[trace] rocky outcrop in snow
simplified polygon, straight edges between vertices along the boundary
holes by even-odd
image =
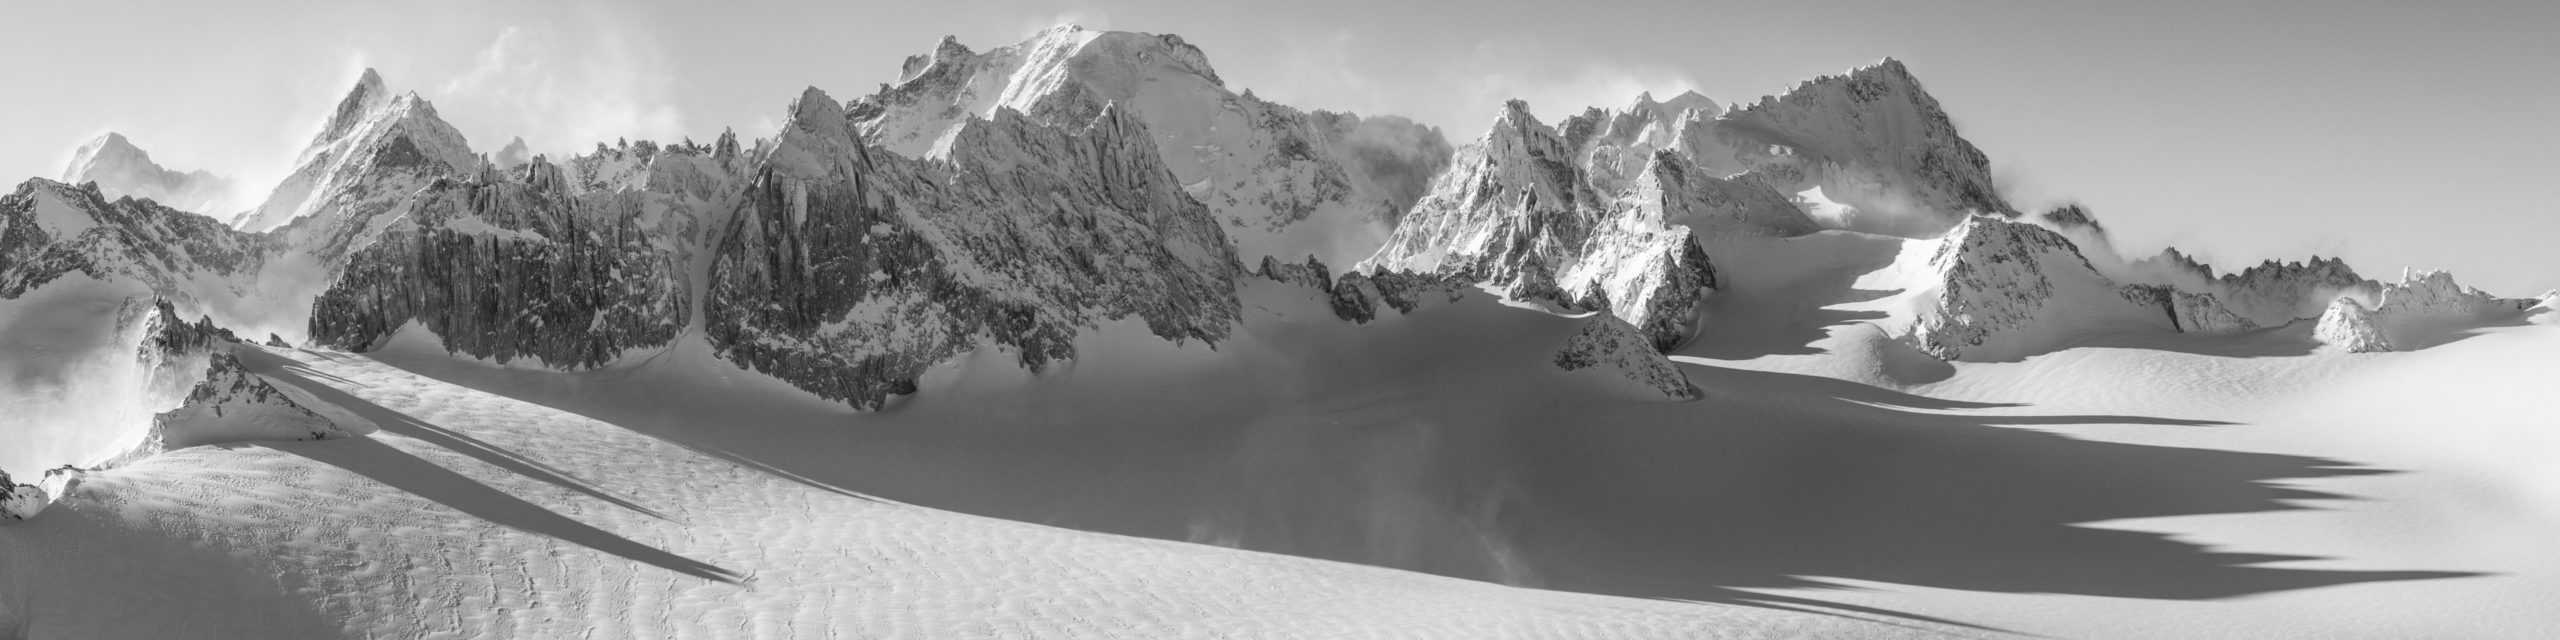
[[[1041,124],[1080,127],[1111,104],[1146,126],[1161,158],[1187,194],[1207,205],[1243,257],[1316,255],[1341,264],[1365,256],[1384,235],[1384,226],[1413,198],[1411,184],[1441,163],[1448,146],[1435,131],[1398,118],[1366,120],[1346,114],[1308,113],[1230,90],[1209,64],[1206,54],[1177,36],[1091,30],[1069,25],[1047,30],[1024,42],[979,53],[947,37],[931,53],[908,58],[896,82],[848,106],[864,137],[898,155],[938,158],[951,135],[970,119],[990,119],[1007,109]]]
[[[988,119],[970,118],[941,138],[936,160],[913,159],[865,146],[854,117],[814,87],[801,97],[775,148],[766,155],[716,256],[706,303],[707,336],[718,355],[825,397],[869,408],[915,389],[915,379],[930,365],[987,344],[1014,349],[1023,365],[1035,369],[1074,354],[1073,336],[1101,320],[1140,317],[1156,335],[1176,341],[1224,339],[1238,315],[1235,254],[1208,209],[1189,197],[1157,157],[1157,146],[1136,116],[1112,103],[1076,127],[1046,126],[1007,107]]]
[[[1586,371],[1608,376],[1614,380],[1674,399],[1687,400],[1700,397],[1700,392],[1678,367],[1656,348],[1649,337],[1624,321],[1606,314],[1598,314],[1591,317],[1556,353],[1553,360],[1555,365],[1567,371]]]
[[[1362,324],[1375,320],[1382,308],[1402,314],[1412,313],[1428,302],[1438,300],[1453,302],[1460,300],[1472,286],[1464,280],[1405,272],[1345,272],[1338,279],[1331,275],[1327,266],[1312,256],[1302,263],[1289,263],[1265,256],[1256,274],[1274,281],[1307,287],[1326,294],[1337,317]]]
[[[33,485],[13,484],[6,472],[0,472],[0,522],[21,521],[31,518],[40,513],[49,502],[49,498],[41,487]]]
[[[30,519],[39,513],[49,502],[49,497],[44,489],[36,485],[14,483],[11,477],[4,471],[0,471],[0,523]]]
[[[2174,292],[2122,288],[2098,273],[2067,238],[2052,229],[1997,217],[1973,215],[1931,245],[1923,270],[1924,286],[1909,325],[1896,337],[1920,350],[1945,360],[2005,359],[2063,345],[2073,336],[2094,329],[2131,328],[2172,329],[2179,313]]]
[[[247,370],[233,353],[243,345],[235,335],[204,317],[192,322],[184,321],[169,302],[162,300],[145,317],[142,343],[136,349],[136,360],[144,370],[145,398],[169,398],[173,408],[155,415],[141,444],[108,460],[103,466],[114,466],[173,449],[216,443],[267,440],[312,440],[347,436],[335,423],[297,403],[268,382]]]
[[[2238,333],[2258,329],[2259,325],[2233,312],[2220,303],[2212,294],[2185,292],[2169,286],[2136,284],[2124,286],[2124,295],[2135,302],[2160,309],[2170,320],[2173,327],[2181,332],[2216,335]]]
[[[2235,314],[2260,326],[2279,326],[2324,315],[2331,300],[2342,295],[2354,295],[2370,300],[2379,295],[2380,284],[2366,279],[2340,259],[2314,256],[2306,262],[2282,262],[2270,260],[2235,273],[2216,275],[2214,268],[2171,247],[2155,256],[2130,263],[2127,277],[2147,283],[2171,286],[2179,290],[2212,295]]]
[[[632,350],[662,346],[672,341],[689,318],[685,277],[679,254],[653,240],[658,229],[639,207],[611,206],[625,201],[607,192],[580,199],[561,169],[538,157],[507,175],[490,168],[469,180],[438,180],[403,205],[390,227],[351,257],[341,276],[314,303],[309,332],[315,342],[350,349],[367,349],[414,322],[435,334],[448,351],[504,363],[528,357],[553,368],[586,368],[604,365]]]
[[[2446,271],[2405,269],[2401,281],[2382,286],[2374,313],[2389,322],[2406,323],[2436,320],[2476,320],[2495,315],[2522,311],[2537,304],[2537,300],[2500,298],[2477,289],[2462,286]]]
[[[2343,295],[2332,301],[2315,326],[2315,338],[2349,352],[2371,352],[2420,347],[2432,342],[2428,335],[2476,323],[2517,315],[2543,302],[2539,299],[2500,298],[2459,284],[2449,274],[2439,271],[2406,270],[2400,282],[2381,285],[2374,297],[2379,300],[2369,308],[2355,296]]]
[[[2314,333],[2315,339],[2351,353],[2382,352],[2393,350],[2374,314],[2352,297],[2340,297],[2335,299],[2318,319]]]
[[[211,214],[230,194],[232,186],[229,180],[202,170],[185,172],[168,169],[153,161],[150,156],[120,133],[109,132],[77,148],[60,181],[68,184],[97,183],[102,193],[111,198],[130,197],[148,199],[179,210]]]

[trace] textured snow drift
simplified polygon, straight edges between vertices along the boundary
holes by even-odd
[[[1065,28],[981,53],[946,38],[876,94],[845,102],[805,89],[776,140],[616,144],[565,159],[476,151],[421,98],[365,72],[265,203],[223,223],[128,194],[184,182],[118,136],[100,140],[71,170],[99,183],[26,182],[0,197],[0,595],[0,640],[144,637],[2292,637],[2537,637],[2560,625],[2560,478],[2549,390],[2560,387],[2560,300],[2499,298],[2422,270],[2380,283],[2331,258],[2218,270],[2175,251],[2128,260],[2084,207],[2020,214],[1999,198],[1986,161],[1901,63],[1889,59],[1728,110],[1695,93],[1538,122],[1518,100],[1462,151],[1407,120],[1300,110],[1230,88],[1181,37]]]

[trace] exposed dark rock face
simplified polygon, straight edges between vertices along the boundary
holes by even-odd
[[[1698,399],[1702,394],[1677,366],[1658,350],[1647,335],[1614,316],[1600,314],[1587,319],[1586,324],[1555,353],[1553,361],[1556,366],[1567,371],[1592,370],[1616,376],[1619,380],[1675,400]]]
[[[1539,122],[1515,99],[1487,134],[1466,146],[1380,250],[1356,270],[1428,272],[1496,286],[1512,298],[1538,301],[1569,309],[1585,301],[1607,301],[1609,311],[1651,335],[1653,343],[1667,349],[1686,341],[1695,327],[1699,310],[1716,285],[1715,272],[1696,236],[1699,227],[1777,236],[1812,229],[1802,214],[1763,187],[1733,184],[1697,170],[1675,152],[1642,152],[1632,161],[1644,163],[1633,170],[1613,163],[1624,161],[1621,145],[1635,145],[1637,124],[1601,128],[1605,113],[1569,119],[1571,136]]]
[[[1966,213],[2019,215],[1994,188],[1986,154],[1961,137],[1941,106],[1900,61],[1888,59],[1879,64],[1805,82],[1783,96],[1766,97],[1724,115],[1716,124],[1717,147],[1728,149],[1748,172],[1742,177],[1765,181],[1786,193],[1820,185],[1831,199],[1853,206],[1857,219],[1844,221],[1852,228],[1908,235],[1931,232],[1961,222]]]
[[[185,298],[188,281],[212,281],[218,286],[244,288],[263,261],[266,238],[233,230],[209,217],[168,208],[150,200],[123,198],[110,201],[92,184],[76,186],[33,178],[0,198],[0,299],[14,298],[72,272],[103,280],[129,280],[143,284],[159,296]]]
[[[5,471],[0,471],[0,522],[21,521],[34,517],[49,503],[49,497],[44,490],[36,485],[16,484]]]
[[[136,361],[143,369],[144,398],[174,407],[155,416],[140,444],[109,459],[102,467],[117,466],[174,449],[205,444],[259,440],[312,440],[347,436],[334,422],[308,409],[242,365],[234,352],[243,345],[230,330],[217,326],[209,317],[185,322],[167,300],[159,300],[143,319],[143,337],[136,349]]]
[[[1400,313],[1411,313],[1427,302],[1436,299],[1454,302],[1464,298],[1465,292],[1474,288],[1467,280],[1453,277],[1402,272],[1348,272],[1334,278],[1325,264],[1311,256],[1303,263],[1283,263],[1266,255],[1258,274],[1273,281],[1308,287],[1327,294],[1337,317],[1359,323],[1375,320],[1381,304]]]
[[[290,349],[294,347],[291,344],[275,334],[270,332],[268,339],[262,344],[269,347],[283,349]]]
[[[2132,264],[2149,277],[2185,291],[2212,295],[2233,313],[2259,326],[2279,326],[2324,315],[2334,297],[2350,294],[2377,299],[2384,285],[2363,277],[2341,259],[2314,256],[2307,261],[2283,262],[2268,260],[2233,273],[2216,275],[2214,268],[2173,248]]]
[[[1159,160],[1143,125],[1113,104],[1075,128],[1044,126],[1007,109],[992,120],[970,120],[948,141],[947,160],[921,161],[865,147],[839,103],[812,88],[799,100],[777,146],[758,170],[718,251],[705,304],[707,336],[718,355],[826,397],[870,409],[915,390],[915,379],[933,364],[991,342],[1016,351],[1021,364],[1035,370],[1073,354],[1075,333],[1100,321],[1136,316],[1158,336],[1177,341],[1224,339],[1239,312],[1234,294],[1235,254],[1206,208],[1189,198]]]
[[[400,222],[350,257],[342,276],[315,301],[309,330],[315,342],[348,349],[368,349],[415,320],[436,335],[448,351],[504,362],[529,356],[556,368],[591,368],[611,362],[630,350],[668,345],[688,319],[687,299],[676,257],[653,244],[640,221],[619,208],[586,206],[570,196],[557,168],[538,157],[507,180],[493,170],[466,181],[438,181],[408,203]]]

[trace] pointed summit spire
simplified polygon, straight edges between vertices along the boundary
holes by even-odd
[[[311,146],[317,147],[344,136],[373,112],[390,101],[391,97],[381,76],[375,69],[366,67],[355,84],[340,102]]]

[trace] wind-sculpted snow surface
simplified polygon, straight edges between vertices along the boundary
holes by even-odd
[[[2413,322],[2444,319],[2461,320],[2479,319],[2485,316],[2522,311],[2535,305],[2537,300],[2500,298],[2474,288],[2462,286],[2446,271],[2404,270],[2402,281],[2383,286],[2374,312],[2391,322]]]
[[[690,237],[670,221],[691,225],[690,216],[656,216],[624,185],[595,187],[620,190],[580,197],[558,167],[538,157],[508,177],[492,169],[466,181],[438,181],[407,202],[390,228],[352,256],[341,277],[314,302],[310,331],[315,342],[353,349],[367,349],[414,322],[436,335],[447,350],[502,363],[525,357],[556,368],[599,367],[633,350],[668,345],[689,319],[685,264],[663,241]],[[664,161],[634,168],[635,180],[648,176],[647,167],[679,163]],[[711,182],[736,184],[715,174]],[[688,149],[660,154],[691,155]]]
[[[1186,195],[1159,161],[1143,124],[1114,104],[1073,130],[1039,124],[1008,108],[990,120],[970,119],[947,135],[939,160],[916,160],[864,146],[845,110],[813,88],[795,104],[792,118],[751,184],[715,261],[707,301],[707,336],[722,356],[830,399],[870,408],[912,391],[926,367],[989,343],[1017,350],[1020,363],[1033,369],[1073,355],[1073,335],[1100,321],[1136,315],[1158,336],[1178,341],[1223,339],[1237,316],[1235,254],[1206,208]]]
[[[107,197],[130,197],[148,199],[179,210],[212,214],[215,207],[224,205],[231,194],[232,183],[225,178],[203,171],[181,172],[165,168],[120,133],[109,132],[77,148],[60,181],[69,184],[96,182]]]
[[[1348,114],[1310,113],[1229,90],[1201,50],[1177,36],[1089,30],[1070,25],[1049,29],[1021,43],[978,53],[947,37],[931,53],[908,58],[896,82],[849,105],[863,136],[893,153],[913,157],[940,157],[950,136],[970,119],[992,119],[1002,110],[1017,111],[1038,123],[1078,127],[1112,104],[1146,126],[1166,167],[1189,195],[1207,205],[1246,260],[1314,254],[1341,264],[1367,255],[1384,236],[1384,225],[1401,212],[1394,203],[1411,201],[1416,174],[1437,168],[1449,147],[1436,131],[1399,118],[1365,120]]]

